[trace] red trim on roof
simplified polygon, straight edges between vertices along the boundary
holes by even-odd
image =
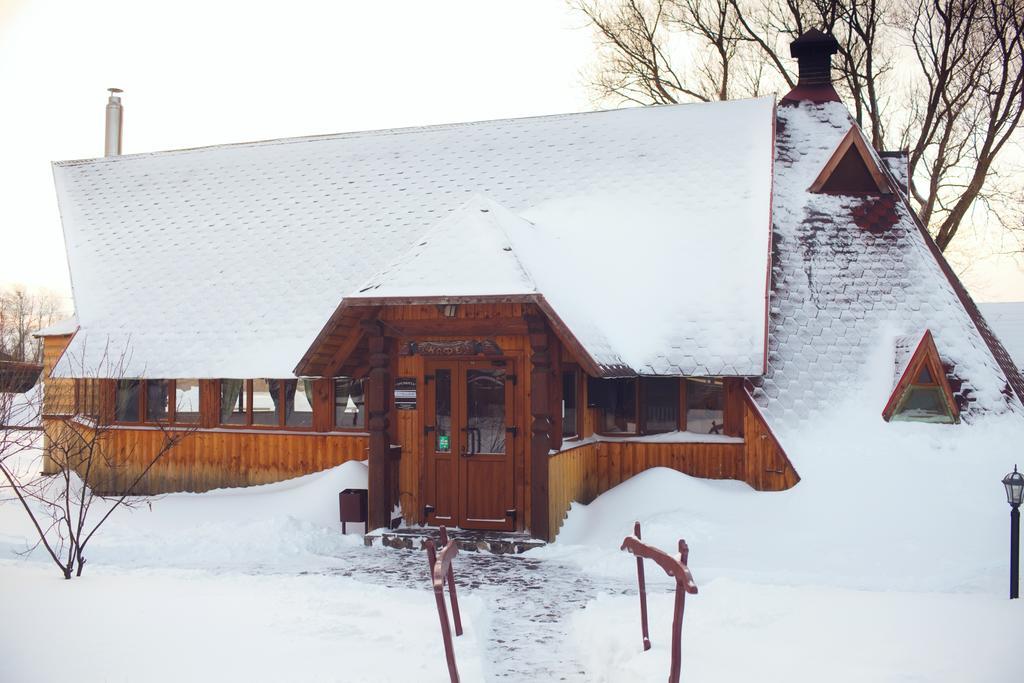
[[[837,167],[849,153],[851,149],[855,149],[867,169],[878,192],[882,194],[891,194],[892,190],[884,169],[871,152],[858,126],[854,123],[833,152],[808,191],[816,193],[831,192],[825,187],[831,179]],[[836,193],[845,194],[836,190],[831,190]]]
[[[979,333],[1003,373],[1007,383],[1020,402],[1024,402],[1024,377],[984,318],[979,309],[951,267],[929,232],[904,196],[904,203],[927,246]],[[887,168],[886,173],[890,175]]]
[[[770,317],[770,296],[772,289],[774,229],[773,221],[774,207],[774,163],[776,154],[777,120],[777,104],[773,107],[772,126],[772,138],[770,168],[771,177],[769,199],[767,260],[765,289],[764,342],[763,347],[762,374],[767,374],[769,351]]]

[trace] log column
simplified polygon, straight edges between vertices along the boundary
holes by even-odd
[[[365,326],[368,335],[369,353],[369,385],[366,400],[368,408],[367,423],[369,434],[368,473],[368,529],[385,528],[389,526],[392,507],[389,423],[390,388],[391,381],[388,348],[388,338],[384,336],[378,322],[372,322]]]
[[[536,537],[550,541],[548,474],[548,463],[552,432],[551,388],[552,362],[549,336],[546,321],[540,315],[526,315],[526,319],[531,350],[531,362],[530,409],[531,417],[530,470],[531,532]]]

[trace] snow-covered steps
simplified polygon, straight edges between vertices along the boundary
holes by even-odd
[[[494,554],[520,554],[528,550],[546,545],[544,541],[533,538],[526,534],[475,530],[448,529],[449,539],[455,541],[460,551],[479,552],[486,552]],[[423,550],[426,539],[433,539],[437,544],[439,536],[438,527],[404,527],[399,529],[389,530],[378,529],[365,535],[364,542],[366,546],[380,545],[384,547]]]

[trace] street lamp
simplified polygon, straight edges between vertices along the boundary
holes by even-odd
[[[1019,508],[1024,498],[1024,475],[1018,472],[1015,464],[1013,472],[1005,476],[1002,481],[1005,488],[1008,502],[1011,506],[1010,573],[1010,598],[1015,599],[1019,597],[1019,538],[1020,516]]]

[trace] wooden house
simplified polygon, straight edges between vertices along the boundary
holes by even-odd
[[[123,464],[101,487],[118,490],[166,429],[197,428],[145,476],[142,492],[193,491],[270,482],[331,467],[351,459],[368,460],[371,527],[385,526],[397,514],[407,523],[522,531],[552,539],[572,501],[586,501],[649,467],[669,467],[697,477],[740,480],[759,491],[785,490],[800,482],[801,432],[825,404],[860,397],[884,420],[922,420],[956,425],[987,412],[1020,412],[1024,382],[908,204],[905,155],[873,151],[831,85],[828,65],[836,41],[813,30],[793,43],[801,81],[786,97],[656,107],[292,139],[55,163],[54,169],[78,315],[77,327],[45,334],[46,413],[51,420],[79,414],[110,426],[106,447]],[[885,398],[871,393],[860,370],[880,348],[891,354],[893,375]]]
[[[40,376],[42,369],[40,364],[15,360],[0,351],[0,393],[25,393],[35,386]]]

